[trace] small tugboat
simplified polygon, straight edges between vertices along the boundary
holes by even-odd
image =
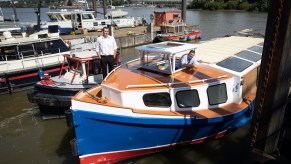
[[[136,156],[148,154],[183,145],[200,143],[210,139],[216,139],[222,137],[226,134],[247,124],[251,118],[256,94],[256,79],[261,60],[263,39],[247,37],[232,36],[213,40],[196,45],[182,42],[164,42],[136,47],[139,53],[139,58],[128,62],[114,69],[101,84],[85,91],[78,92],[72,99],[71,109],[67,112],[67,124],[74,127],[75,137],[71,142],[73,150],[79,157],[81,163],[112,163]],[[176,63],[182,55],[187,54],[191,50],[195,50],[199,63],[191,68],[184,68],[176,69]]]
[[[63,115],[65,111],[69,109],[71,105],[71,97],[75,95],[78,91],[82,90],[86,91],[86,89],[93,87],[101,83],[103,79],[100,68],[99,70],[97,64],[99,62],[94,47],[91,49],[89,49],[88,43],[84,43],[83,45],[86,49],[82,51],[74,51],[70,54],[65,54],[62,66],[60,72],[63,72],[65,68],[64,65],[67,61],[68,67],[65,74],[61,75],[55,77],[45,76],[39,82],[34,85],[34,90],[26,92],[29,102],[38,104],[39,108],[41,114],[46,115]],[[81,46],[78,45],[74,47]],[[119,60],[118,55],[117,60]]]
[[[171,23],[160,25],[160,31],[157,32],[156,36],[153,41],[153,43],[156,43],[166,41],[188,41],[198,39],[196,40],[201,39],[201,33],[199,30],[198,26],[189,25],[185,23],[181,22],[173,22],[175,23]]]
[[[70,52],[69,48],[65,43],[59,36],[59,33],[52,28],[47,31],[42,31],[31,34],[28,37],[26,33],[22,33],[22,36],[13,36],[11,31],[12,31],[18,28],[11,28],[7,29],[1,29],[3,32],[3,36],[0,37],[1,40],[0,45],[0,94],[11,93],[25,89],[34,85],[39,79],[38,72],[43,72],[51,75],[52,76],[59,74],[60,70],[62,64],[63,54],[67,54]]]
[[[98,60],[95,51],[83,51],[70,54],[65,54],[63,64],[60,71],[62,72],[65,68],[64,69],[64,64],[67,60],[69,67],[65,74],[53,77],[48,76],[44,76],[39,82],[34,85],[34,90],[26,92],[29,102],[38,104],[41,113],[57,113],[61,114],[71,106],[71,97],[75,95],[79,90],[86,89],[90,88],[102,82],[102,75],[98,73],[97,68],[94,63]]]
[[[160,30],[156,32],[156,37],[154,38],[153,43],[156,43],[166,41],[181,41],[183,42],[197,39],[197,40],[202,38],[201,33],[199,29],[199,25],[194,25],[186,24],[186,22],[181,19],[181,11],[175,11],[169,10],[171,11],[158,12],[154,12],[154,15],[151,15],[152,19],[154,19],[155,23],[155,26],[159,26]]]

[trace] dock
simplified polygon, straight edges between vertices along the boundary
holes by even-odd
[[[116,40],[117,46],[120,48],[124,48],[152,42],[151,37],[151,33],[147,30],[148,28],[148,26],[136,26],[138,27],[126,28],[121,28],[117,30],[114,29],[113,32],[114,36]],[[60,37],[64,40],[70,40],[84,38],[91,41],[96,41],[97,37],[101,35],[102,35],[102,31],[95,31],[97,32],[92,31],[94,32],[83,33],[75,35],[61,35]],[[153,29],[154,37],[156,32],[157,31],[159,30],[159,27],[154,27],[154,31]]]

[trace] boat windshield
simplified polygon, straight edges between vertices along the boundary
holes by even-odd
[[[171,54],[158,53],[154,52],[141,51],[140,54],[140,63],[142,68],[158,72],[160,72],[168,74],[172,74],[172,59]]]
[[[183,26],[161,26],[161,33],[174,33],[172,34],[176,33],[180,33],[184,31],[185,27]]]
[[[48,14],[49,19],[52,21],[57,21],[57,19],[56,15],[52,14]]]
[[[82,14],[82,19],[93,19],[93,15],[91,14]]]
[[[66,20],[71,20],[72,18],[71,19],[71,14],[65,14],[63,15]]]

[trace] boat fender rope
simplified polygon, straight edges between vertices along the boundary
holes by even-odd
[[[90,98],[94,99],[97,103],[101,104],[105,104],[108,103],[108,98],[106,97],[98,97],[94,95],[93,95],[90,93],[85,89],[82,91],[88,94]]]

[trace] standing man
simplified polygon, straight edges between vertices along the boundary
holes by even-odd
[[[115,40],[114,37],[110,36],[109,33],[109,29],[108,27],[104,27],[102,31],[103,33],[103,35],[98,37],[96,43],[96,51],[98,56],[101,60],[100,61],[102,70],[103,78],[104,79],[106,78],[107,74],[107,65],[110,73],[113,70],[114,66],[114,61],[116,54],[117,49],[117,45]]]

